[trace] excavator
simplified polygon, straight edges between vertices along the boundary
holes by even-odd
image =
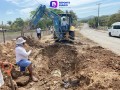
[[[35,13],[32,18],[30,22],[30,27],[36,27],[38,23],[42,18],[45,14],[46,15],[53,21],[54,29],[55,29],[54,32],[54,38],[56,42],[60,42],[68,40],[67,38],[66,40],[66,34],[69,33],[70,27],[72,23],[72,18],[70,14],[57,14],[52,11],[48,10],[45,5],[40,5]],[[64,30],[61,23],[62,23],[62,19],[65,18],[66,18],[67,22],[67,24],[65,28]]]

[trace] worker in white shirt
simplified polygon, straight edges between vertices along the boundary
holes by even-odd
[[[28,56],[31,54],[31,50],[28,52],[27,53],[24,47],[24,43],[25,45],[26,40],[25,40],[21,37],[19,37],[16,41],[16,46],[15,50],[16,58],[16,64],[20,67],[20,71],[23,72],[24,72],[26,68],[27,68],[30,74],[31,79],[34,81],[38,81],[36,77],[35,79],[35,76],[33,74],[32,64],[31,61],[28,60]]]
[[[41,28],[37,28],[36,31],[38,39],[41,39]]]
[[[67,18],[63,18],[63,21],[61,22],[62,30],[65,31],[67,30],[67,27],[68,23],[66,19]]]
[[[0,88],[4,83],[4,81],[3,76],[1,71],[2,65],[9,65],[9,63],[8,62],[4,62],[0,61]]]

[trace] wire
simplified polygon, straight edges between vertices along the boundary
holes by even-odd
[[[34,0],[39,4],[41,3],[37,0]]]

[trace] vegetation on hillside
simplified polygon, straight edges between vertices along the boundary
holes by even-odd
[[[100,17],[99,18],[99,25],[102,26],[106,26],[110,27],[113,23],[118,22],[120,22],[120,11],[119,9],[118,13],[117,13],[110,15],[104,15]],[[87,22],[88,23],[90,27],[95,28],[99,27],[98,26],[98,17],[97,16],[91,19],[86,20],[82,20],[82,22]]]

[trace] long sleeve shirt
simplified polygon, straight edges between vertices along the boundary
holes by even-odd
[[[16,63],[20,61],[20,60],[27,59],[28,59],[28,57],[31,53],[31,49],[28,53],[23,47],[19,46],[15,48],[16,58]]]

